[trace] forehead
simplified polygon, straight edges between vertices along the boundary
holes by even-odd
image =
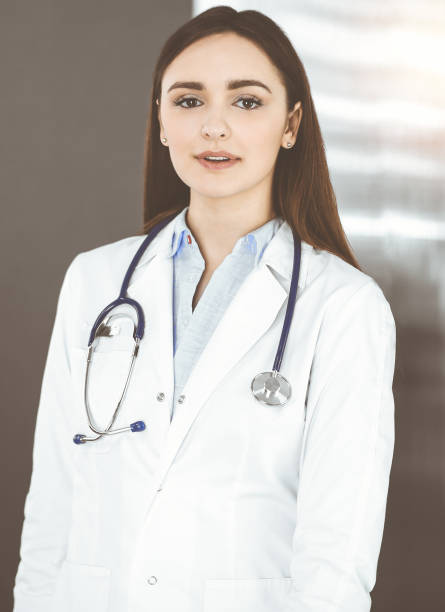
[[[162,89],[166,92],[175,81],[201,81],[205,87],[224,86],[227,82],[237,79],[256,79],[266,83],[272,89],[281,83],[278,71],[265,52],[251,41],[234,33],[223,33],[209,36],[194,42],[186,48],[173,60],[164,73],[162,81]]]

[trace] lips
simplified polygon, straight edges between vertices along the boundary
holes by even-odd
[[[207,150],[197,155],[197,158],[201,159],[207,157],[226,157],[232,160],[236,160],[241,158],[229,152],[225,151],[215,151]]]
[[[232,167],[238,163],[239,159],[230,159],[223,161],[210,161],[204,158],[197,158],[198,163],[202,165],[203,167],[213,171],[220,171],[224,169]]]

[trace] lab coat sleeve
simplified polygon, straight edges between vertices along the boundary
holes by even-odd
[[[396,329],[391,309],[378,284],[372,279],[353,291],[348,300],[332,294],[320,327],[308,390],[303,448],[300,458],[300,477],[296,510],[296,526],[293,534],[291,567],[292,587],[283,612],[369,612],[383,533],[389,480],[394,448],[394,402],[392,388],[395,359]]]
[[[61,565],[65,556],[71,513],[72,485],[72,462],[73,432],[69,425],[69,413],[71,409],[70,372],[68,341],[71,325],[73,269],[77,258],[73,259],[66,272],[59,295],[55,319],[49,345],[41,388],[35,428],[31,480],[25,503],[19,562],[14,588],[14,612],[48,612]]]

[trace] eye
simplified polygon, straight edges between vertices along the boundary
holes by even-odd
[[[254,96],[243,96],[245,97],[241,97],[236,101],[239,102],[244,102],[253,103],[257,106],[253,108],[251,107],[244,110],[254,110],[259,107],[262,106],[262,102],[257,98]]]
[[[253,109],[252,107],[248,108],[244,107],[244,110],[254,110],[262,105],[261,100],[254,96],[241,96],[235,103],[242,102],[246,102],[250,104],[254,104],[256,105]],[[183,108],[196,108],[196,105],[193,104],[192,106],[186,105],[190,101],[200,101],[196,97],[192,96],[187,97],[182,97],[174,101],[174,106],[179,106]],[[183,103],[187,103],[184,107]]]
[[[197,100],[197,98],[195,97],[189,96],[191,97],[182,97],[177,100],[174,101],[174,105],[176,106],[180,106],[183,108],[194,108],[194,106],[182,106],[183,102],[187,102],[186,103],[192,100]]]

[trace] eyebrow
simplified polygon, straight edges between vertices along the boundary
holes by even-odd
[[[272,93],[269,87],[260,81],[253,79],[238,79],[234,80],[231,80],[226,83],[227,90],[232,90],[250,86],[256,86],[261,87]],[[178,88],[201,90],[205,89],[203,83],[195,81],[177,81],[170,86],[167,92],[168,93],[172,90]]]

